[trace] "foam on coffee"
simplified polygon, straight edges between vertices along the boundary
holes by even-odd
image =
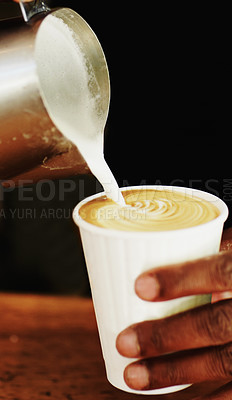
[[[103,152],[104,120],[105,116],[100,113],[99,103],[101,94],[98,83],[90,63],[83,52],[74,33],[62,19],[50,14],[45,18],[41,24],[36,38],[35,57],[42,99],[51,118],[59,130],[70,140],[76,145],[87,163],[90,169],[102,185],[108,197],[121,204],[125,203],[124,202],[115,179],[104,158]]]
[[[127,206],[122,206],[103,196],[93,200],[83,205],[80,209],[79,213],[81,218],[92,224],[103,228],[130,231],[164,231],[188,228],[208,222],[218,217],[220,213],[218,209],[214,204],[194,196],[194,197],[187,195],[183,192],[164,190],[140,189],[142,190],[133,190],[122,192]]]

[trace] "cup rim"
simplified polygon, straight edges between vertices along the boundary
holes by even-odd
[[[163,185],[136,185],[134,186],[129,186],[120,188],[120,191],[140,190],[171,190],[179,192],[184,192],[189,195],[200,198],[207,201],[214,201],[216,206],[220,212],[219,216],[212,220],[202,224],[191,227],[177,229],[175,230],[153,231],[126,231],[115,229],[109,229],[92,224],[81,218],[79,211],[82,206],[90,201],[105,195],[105,191],[89,196],[78,203],[75,207],[72,215],[74,223],[80,228],[99,235],[110,236],[125,238],[128,237],[138,237],[142,236],[143,238],[146,236],[150,238],[163,235],[167,236],[188,234],[200,229],[208,229],[209,225],[223,224],[227,219],[229,212],[228,208],[224,201],[215,195],[208,192],[193,188],[179,186]]]

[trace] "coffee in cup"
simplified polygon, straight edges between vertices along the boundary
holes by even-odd
[[[86,221],[97,226],[108,229],[114,229],[126,231],[166,231],[179,229],[183,229],[203,224],[217,218],[220,213],[218,209],[214,204],[196,196],[191,196],[185,193],[172,190],[146,189],[135,189],[128,191],[124,191],[123,194],[125,202],[125,206],[121,206],[105,196],[95,199],[83,205],[80,209],[80,216]]]

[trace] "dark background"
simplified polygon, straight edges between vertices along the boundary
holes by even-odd
[[[154,6],[150,8],[145,4],[125,6],[124,2],[98,3],[66,1],[49,1],[52,7],[66,6],[74,9],[86,20],[98,36],[106,56],[110,73],[112,90],[110,112],[106,128],[105,143],[105,156],[120,186],[139,184],[172,184],[180,186],[189,186],[205,190],[220,196],[231,208],[232,202],[231,147],[231,69],[228,25],[225,20],[226,10],[211,9],[203,10],[200,6],[190,9],[174,6]],[[71,218],[13,218],[7,217],[0,224],[1,232],[0,243],[1,249],[0,289],[4,290],[89,295],[88,281],[80,243],[77,232]],[[70,211],[80,199],[80,186],[86,196],[99,190],[99,186],[93,177],[88,176],[73,178],[78,190],[67,194],[62,202],[58,195],[59,181],[55,182],[57,193],[51,202],[41,202],[34,192],[32,207],[39,211],[44,207],[55,209],[61,207]],[[12,192],[4,194],[4,210],[17,209],[24,210],[29,204],[19,200],[18,188]],[[20,13],[18,4],[0,3],[0,17],[12,16]],[[226,226],[232,225],[229,218]]]

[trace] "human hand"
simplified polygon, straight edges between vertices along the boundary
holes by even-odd
[[[139,359],[139,361],[132,363],[125,369],[124,378],[129,387],[138,390],[148,390],[181,384],[211,381],[232,381],[232,300],[229,299],[210,304],[164,319],[148,321],[135,324],[119,334],[116,344],[119,353],[124,356]],[[223,293],[232,289],[232,251],[223,251],[217,255],[186,263],[154,269],[143,274],[136,280],[135,291],[140,298],[147,301],[161,301],[189,295],[217,292],[214,298],[218,299],[224,297]],[[206,397],[198,397],[198,399],[218,399],[232,399],[232,382]],[[224,248],[229,250],[232,236],[230,231],[230,236],[227,236]],[[232,297],[231,292],[226,295]]]

